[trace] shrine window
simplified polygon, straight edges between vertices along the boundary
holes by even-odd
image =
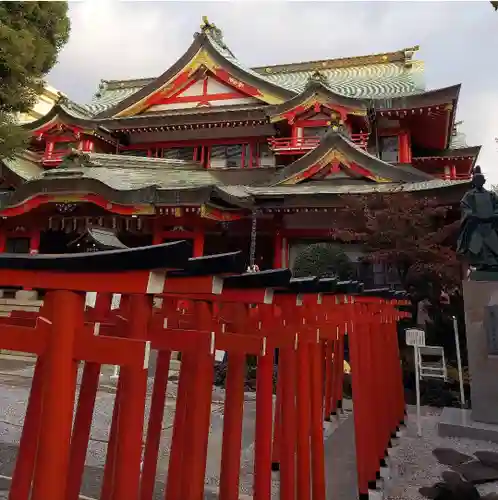
[[[228,145],[216,145],[211,147],[210,156],[210,168],[241,168],[248,167],[250,162],[250,149],[249,144],[230,144]]]
[[[122,150],[120,151],[120,155],[133,156],[145,157],[149,156],[149,151],[146,149],[128,149],[126,150]]]
[[[250,165],[254,167],[258,166],[265,167],[271,167],[275,166],[275,157],[273,153],[268,144],[269,143],[256,143],[253,148],[252,165]]]
[[[26,237],[14,237],[12,238],[7,238],[6,242],[5,251],[8,253],[25,253],[23,254],[29,253],[30,249],[30,238]]]
[[[384,136],[380,138],[380,159],[387,162],[392,163],[397,163],[399,160],[399,143],[398,136]]]
[[[69,151],[67,150],[75,149],[79,149],[79,141],[57,141],[59,142],[54,142],[53,149],[54,152]]]
[[[328,130],[327,127],[303,127],[303,137],[309,138],[314,137],[321,138],[326,134]]]
[[[164,159],[186,161],[193,161],[196,149],[195,147],[177,147],[173,148],[164,148],[160,150],[158,156],[164,158]]]

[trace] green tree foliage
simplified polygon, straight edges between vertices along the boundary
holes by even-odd
[[[12,114],[29,111],[36,101],[36,97],[43,89],[43,78],[50,70],[56,62],[58,53],[68,40],[70,28],[67,2],[35,1],[30,2],[10,1],[0,1],[0,157],[9,157],[24,144],[26,138],[21,129],[13,123]]]
[[[496,11],[497,9],[498,11],[498,1],[492,1],[490,2]]]
[[[307,277],[311,276],[324,277],[337,277],[344,280],[350,279],[354,277],[355,271],[353,264],[346,254],[341,250],[335,246],[327,243],[316,243],[308,246],[298,255],[294,264],[293,273],[295,277]]]

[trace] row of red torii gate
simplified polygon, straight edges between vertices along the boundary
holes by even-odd
[[[256,405],[253,497],[257,500],[272,499],[272,475],[278,474],[280,500],[326,500],[327,465],[324,456],[323,422],[342,408],[344,345],[347,336],[352,379],[358,489],[361,500],[374,487],[393,437],[405,419],[405,411],[396,321],[403,316],[404,295],[387,290],[363,290],[359,282],[309,278],[293,279],[288,269],[246,273],[239,253],[187,258],[187,241],[178,241],[155,246],[59,256],[0,254],[0,286],[44,291],[44,303],[38,314],[16,312],[0,321],[0,349],[30,353],[38,356],[9,496],[9,500],[78,500],[102,365],[118,365],[120,369],[100,498],[104,500],[152,500],[157,473],[161,431],[165,408],[171,352],[179,351],[182,355],[165,493],[165,500],[203,500],[211,413],[215,350],[225,350],[228,355],[219,488],[220,500],[237,500],[239,495],[246,358],[249,354],[257,357]],[[158,350],[146,435],[144,434],[148,368],[151,349]],[[98,293],[95,308],[85,308],[85,293],[90,290]],[[78,399],[76,395],[78,364],[85,362]],[[118,309],[110,308],[112,293],[123,295]],[[279,351],[277,383],[274,388],[274,352]]]

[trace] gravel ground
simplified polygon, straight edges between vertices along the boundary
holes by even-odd
[[[391,470],[391,478],[385,482],[386,500],[421,500],[425,498],[419,493],[418,488],[425,486],[430,486],[441,480],[441,473],[450,468],[439,463],[432,453],[435,448],[451,448],[462,453],[470,455],[480,450],[486,450],[498,452],[498,444],[466,439],[438,437],[437,427],[442,411],[438,409],[426,407],[422,408],[422,437],[417,437],[416,415],[414,407],[409,407],[407,426],[399,443],[394,449],[390,458]],[[498,491],[498,482],[477,487],[481,494],[489,493]]]

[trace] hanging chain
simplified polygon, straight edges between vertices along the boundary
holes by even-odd
[[[250,260],[249,264],[251,269],[254,269],[255,263],[256,246],[257,228],[257,211],[254,209],[252,212],[252,223],[251,230],[250,253]]]

